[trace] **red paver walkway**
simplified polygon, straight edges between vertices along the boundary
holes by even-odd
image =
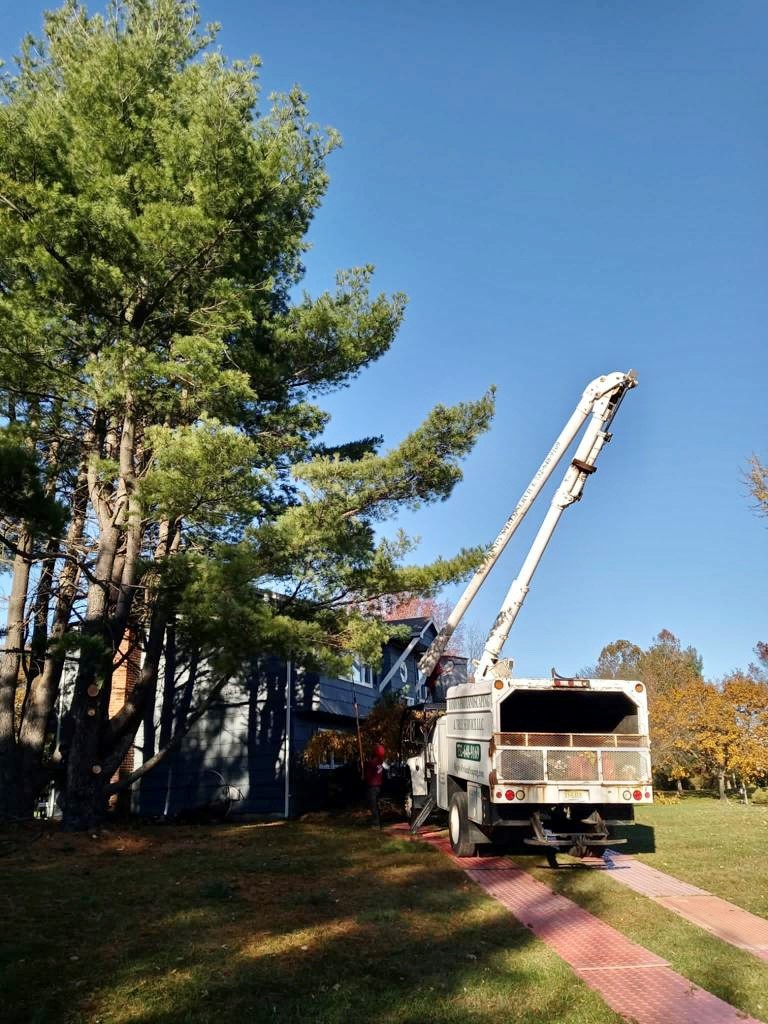
[[[565,897],[554,893],[545,885],[503,857],[462,859],[453,857],[447,838],[439,833],[422,833],[420,837],[451,857],[473,881],[504,906],[535,935],[553,949],[615,1011],[636,1024],[761,1024],[756,1019],[748,1016],[676,973],[657,955],[633,942]],[[408,826],[395,826],[391,832],[408,837]]]
[[[655,901],[673,912],[699,926],[727,943],[750,952],[764,960],[768,960],[768,921],[706,891],[675,878],[627,855],[612,854],[614,868],[611,872],[612,879]],[[606,871],[606,865],[598,858],[586,858],[585,863],[591,867]]]

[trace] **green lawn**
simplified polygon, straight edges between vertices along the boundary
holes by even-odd
[[[768,887],[766,883],[766,852],[768,848],[768,807],[694,797],[683,799],[679,804],[654,806],[640,810],[639,821],[655,828],[657,853],[640,856],[647,863],[718,895],[760,916],[768,917]]]
[[[388,838],[350,820],[212,828],[151,828],[116,830],[96,839],[36,831],[0,832],[0,1016],[4,1023],[173,1024],[184,1022],[348,1022],[359,1018],[373,1024],[497,1024],[498,1020],[534,1024],[617,1024],[618,1019],[561,961],[431,847]],[[615,882],[610,872],[593,872],[578,865],[555,872],[544,868],[540,856],[520,859],[538,878],[577,901],[634,940],[666,957],[676,970],[755,1017],[768,1020],[768,965],[727,945]],[[759,913],[767,913],[763,863],[768,810],[701,800],[643,810],[640,821],[655,828],[657,852],[642,859]]]
[[[358,826],[321,823],[229,826],[216,829],[162,828],[116,831],[99,839],[24,832],[0,833],[0,1016],[4,1022],[87,1022],[105,1024],[171,1024],[177,1022],[331,1022],[496,1024],[499,1020],[533,1024],[616,1024],[620,1020],[553,954],[429,846],[402,842]]]
[[[514,858],[550,887],[570,898],[635,941],[667,959],[672,967],[697,984],[759,1019],[768,1020],[768,964],[744,951],[738,950],[618,883],[611,872],[596,872],[564,856],[557,872],[543,866],[541,857]],[[730,900],[756,913],[766,915],[765,854],[768,814],[765,808],[723,804],[716,800],[689,799],[675,805],[649,807],[640,812],[639,822],[654,827],[657,853],[640,856],[645,862]]]

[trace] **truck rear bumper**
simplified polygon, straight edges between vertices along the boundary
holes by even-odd
[[[583,804],[608,806],[617,805],[626,807],[653,803],[653,786],[637,782],[613,784],[573,782],[543,783],[498,782],[490,788],[490,799],[492,803],[500,805],[541,805],[546,806]]]

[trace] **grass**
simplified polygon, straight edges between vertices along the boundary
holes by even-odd
[[[395,840],[356,825],[317,821],[310,823],[117,830],[97,838],[20,831],[0,834],[0,986],[3,1024],[174,1024],[182,1022],[323,1022],[343,1024],[359,1018],[375,1024],[495,1024],[500,1020],[529,1024],[618,1024],[619,1018],[552,953],[430,847]]]
[[[542,866],[540,858],[517,857],[518,862],[551,888],[570,898],[636,942],[665,958],[675,970],[745,1013],[768,1021],[768,964],[749,953],[730,946],[645,897],[639,896],[616,881],[611,872],[591,870],[568,858],[561,858],[564,867],[556,872]],[[655,828],[657,852],[639,858],[655,867],[700,886],[763,916],[768,906],[764,888],[764,854],[768,814],[765,808],[720,803],[716,800],[683,800],[680,804],[645,808],[638,820]]]
[[[683,798],[680,803],[664,806],[656,805],[639,810],[639,820],[655,829],[656,853],[639,857],[653,866],[711,892],[763,917],[768,917],[768,890],[765,885],[766,851],[768,844],[768,806],[743,805],[734,801],[722,802],[716,799]]]
[[[192,1024],[255,1021],[342,1024],[361,1017],[371,1024],[495,1024],[499,1019],[524,1024],[616,1024],[620,1020],[552,953],[427,844],[410,844],[370,831],[351,820],[203,828],[143,828],[116,830],[96,838],[23,830],[0,833],[0,987],[3,1024]],[[680,973],[749,1014],[768,1021],[768,964],[733,948],[619,884],[609,873],[573,868],[555,872],[542,867],[540,856],[520,860],[534,875],[668,961]],[[768,809],[686,799],[681,804],[644,808],[639,820],[655,829],[657,852],[641,859],[760,914],[768,915],[763,865]]]

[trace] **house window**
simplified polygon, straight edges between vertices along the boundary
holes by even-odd
[[[343,755],[331,752],[328,755],[326,760],[319,762],[317,766],[319,770],[332,770],[341,767],[347,763]],[[318,732],[324,732],[335,731],[332,730],[320,728]]]
[[[356,657],[353,662],[351,668],[343,678],[357,686],[362,686],[371,688],[374,686],[375,676],[373,668],[369,665],[363,663],[362,660]]]

